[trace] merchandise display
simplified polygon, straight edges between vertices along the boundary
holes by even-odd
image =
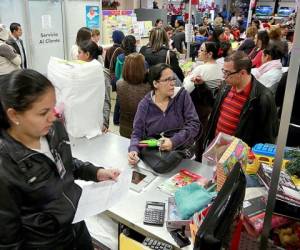
[[[149,32],[152,28],[152,21],[137,21],[137,17],[133,10],[102,10],[103,18],[103,44],[111,44],[112,40],[111,35],[114,30],[119,30],[123,32],[125,36],[130,34],[135,36],[138,39],[149,36]]]

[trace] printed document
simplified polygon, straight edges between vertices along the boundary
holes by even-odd
[[[132,176],[132,170],[129,168],[124,168],[118,177],[117,181],[112,181],[110,180],[97,183],[78,180],[76,182],[82,189],[82,194],[80,198],[75,216],[73,222],[74,223],[81,221],[89,217],[100,213],[108,209],[114,205],[126,196],[129,190],[130,185]]]

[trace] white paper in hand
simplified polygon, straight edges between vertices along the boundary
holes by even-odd
[[[82,194],[80,198],[75,216],[73,222],[74,223],[81,221],[89,217],[100,213],[108,209],[114,205],[126,196],[128,192],[130,186],[132,175],[132,170],[129,168],[124,168],[120,174],[116,182],[114,181],[105,181],[97,183],[77,180],[76,182],[82,189]]]

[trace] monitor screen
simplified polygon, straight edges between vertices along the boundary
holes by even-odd
[[[273,10],[272,6],[257,6],[256,8],[256,12],[255,12],[257,16],[271,16],[273,11]]]
[[[286,17],[293,13],[294,9],[295,8],[289,7],[279,7],[278,12],[278,16],[285,17]]]
[[[138,184],[147,176],[143,174],[136,171],[133,171],[132,178],[131,182],[135,184]]]

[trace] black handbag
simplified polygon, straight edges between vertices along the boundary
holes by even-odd
[[[201,137],[201,132],[195,139],[194,145],[184,145],[179,148],[175,149],[171,151],[161,151],[157,148],[152,148],[148,147],[140,149],[140,158],[151,168],[158,173],[166,173],[171,171],[177,167],[184,158],[192,158],[195,152],[196,145],[196,141]],[[181,129],[174,129],[166,131],[162,134],[167,137],[170,137]],[[161,136],[157,136],[158,139]]]
[[[246,184],[246,178],[240,163],[236,163],[233,168],[226,180],[222,188],[211,206],[207,215],[202,224],[198,230],[195,239],[194,250],[211,249],[217,250],[223,247],[227,248],[229,244],[230,238],[231,226],[233,223],[236,216],[242,207],[243,202],[245,194]]]
[[[143,148],[140,152],[140,158],[150,167],[156,172],[159,173],[165,173],[170,171],[177,167],[181,161],[184,157],[184,155],[181,151],[177,150],[169,151],[161,151],[160,152],[158,148]]]

